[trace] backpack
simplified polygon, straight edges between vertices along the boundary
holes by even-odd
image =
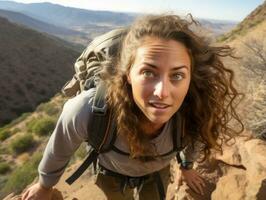
[[[76,61],[74,65],[75,73],[72,79],[62,88],[62,92],[68,97],[72,97],[78,94],[82,91],[95,87],[96,91],[93,98],[92,113],[88,128],[89,135],[87,141],[89,149],[87,157],[81,165],[66,181],[70,185],[84,173],[84,172],[90,165],[95,163],[99,154],[105,152],[112,150],[124,155],[129,156],[129,154],[120,150],[113,145],[116,138],[116,125],[113,117],[105,101],[106,88],[103,82],[99,80],[99,72],[101,69],[101,63],[112,59],[117,55],[124,37],[127,33],[127,29],[116,29],[94,39],[87,47]],[[173,148],[171,151],[159,156],[165,156],[175,152],[181,151],[182,138],[180,132],[182,128],[181,114],[177,112],[172,119],[178,123],[173,123],[173,130],[174,130],[172,135],[173,139]]]
[[[114,57],[116,57],[124,36],[126,35],[128,29],[124,29],[116,29],[109,32],[103,35],[96,37],[87,47],[76,61],[74,65],[75,74],[72,79],[65,84],[62,89],[62,93],[67,97],[71,97],[75,96],[84,90],[87,90],[93,87],[95,87],[98,80],[98,75],[100,70],[102,69],[101,64],[105,61],[111,60]]]

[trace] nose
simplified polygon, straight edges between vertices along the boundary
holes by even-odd
[[[154,93],[154,95],[161,99],[164,99],[169,96],[170,88],[169,88],[170,86],[167,80],[163,80],[163,79],[159,81],[158,81],[155,86]]]

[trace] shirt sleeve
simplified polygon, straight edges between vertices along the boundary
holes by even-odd
[[[38,168],[39,176],[39,181],[43,186],[48,188],[54,186],[58,182],[66,167],[71,157],[78,148],[82,142],[86,140],[88,136],[87,128],[90,115],[91,111],[92,99],[93,93],[95,93],[95,89],[91,89],[83,92],[79,95],[67,101],[64,106],[61,114],[58,120],[55,128],[51,136],[45,149],[43,157],[40,163]]]

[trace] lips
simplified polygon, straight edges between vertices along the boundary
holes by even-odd
[[[171,106],[168,104],[163,103],[159,102],[149,102],[149,106],[150,104],[151,106],[156,108],[159,109],[165,109]]]

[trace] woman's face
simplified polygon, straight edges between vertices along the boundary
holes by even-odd
[[[191,75],[191,63],[187,48],[181,43],[174,40],[166,40],[155,37],[145,37],[143,43],[136,51],[136,55],[135,60],[128,74],[128,81],[132,88],[133,99],[144,115],[143,122],[148,122],[152,126],[160,128],[163,124],[169,120],[172,116],[180,107],[188,91]]]

